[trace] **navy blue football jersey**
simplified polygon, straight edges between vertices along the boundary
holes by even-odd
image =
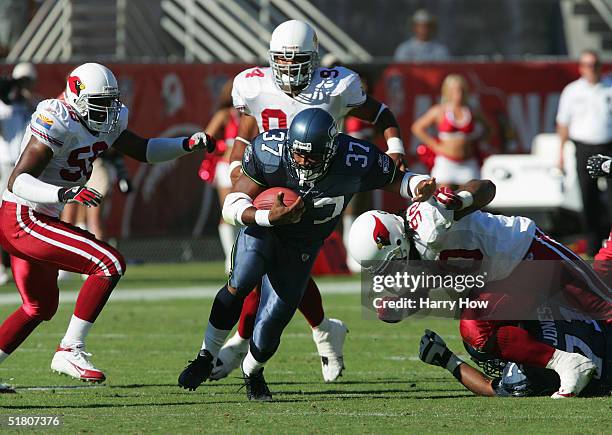
[[[342,213],[355,193],[372,190],[383,187],[393,182],[396,175],[396,168],[393,161],[373,144],[344,134],[338,135],[338,149],[326,174],[314,183],[301,185],[290,169],[290,163],[285,151],[287,129],[276,129],[260,133],[245,150],[242,165],[243,172],[256,183],[265,188],[278,187],[285,187],[294,191],[304,199],[305,211],[299,224],[281,225],[272,228],[281,239],[292,245],[307,245],[320,244],[333,231]]]
[[[606,395],[610,393],[612,386],[612,326],[600,321],[595,321],[576,311],[568,308],[558,307],[554,309],[554,317],[552,307],[538,307],[538,313],[539,321],[533,321],[525,322],[523,326],[537,339],[558,349],[570,352],[580,353],[591,359],[597,366],[596,374],[581,394],[586,396],[593,395]],[[505,368],[502,377],[494,381],[495,393],[501,396],[525,396],[550,395],[559,389],[559,378],[555,371],[545,369],[521,366],[514,363],[508,363]]]

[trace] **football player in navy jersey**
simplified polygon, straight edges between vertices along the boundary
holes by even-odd
[[[429,199],[435,190],[435,179],[399,170],[389,156],[381,152],[374,144],[338,133],[334,119],[323,109],[311,108],[297,114],[289,128],[269,130],[256,137],[245,151],[242,164],[243,173],[224,202],[223,217],[227,222],[242,226],[234,248],[233,266],[229,281],[217,294],[212,307],[202,349],[179,376],[179,386],[193,390],[209,377],[220,348],[239,317],[244,298],[259,282],[263,282],[261,299],[249,352],[242,364],[248,399],[272,400],[263,375],[263,366],[272,357],[279,345],[282,332],[292,317],[302,297],[313,264],[324,240],[333,230],[354,193],[382,188],[418,202]],[[270,187],[286,187],[296,192],[299,197],[292,205],[285,207],[281,193],[271,210],[258,210],[253,205],[253,199]]]
[[[450,371],[457,380],[476,395],[487,396],[503,396],[518,397],[551,395],[560,389],[560,381],[558,374],[551,369],[539,368],[493,358],[464,343],[466,349],[474,361],[483,369],[484,373],[465,363],[450,350],[440,336],[427,329],[421,339],[419,355],[420,359],[426,363],[443,367]],[[596,364],[596,371],[590,381],[581,392],[580,396],[594,396],[609,395],[612,390],[612,326],[606,322],[592,320],[571,308],[542,306],[538,310],[540,320],[522,322],[520,326],[537,340],[566,352],[580,352]]]

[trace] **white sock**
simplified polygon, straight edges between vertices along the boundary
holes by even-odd
[[[241,337],[241,336],[237,330],[236,333],[227,341],[230,342],[234,342],[238,344],[240,344],[246,341],[248,341],[251,339],[249,338],[245,338]]]
[[[242,363],[242,370],[245,375],[249,376],[259,371],[263,366],[264,368],[265,363],[261,363],[256,360],[253,356],[250,351],[249,351],[244,359]]]
[[[61,347],[68,348],[76,346],[83,346],[86,338],[90,330],[93,325],[93,323],[83,320],[79,318],[74,315],[72,315],[68,328],[64,337],[61,342]]]
[[[0,363],[2,362],[10,356],[10,354],[3,352],[5,351],[0,350]]]
[[[223,222],[218,225],[218,230],[220,239],[224,253],[225,257],[225,264],[226,272],[230,272],[229,271],[231,264],[231,255],[233,246],[235,239],[235,227],[227,223]]]
[[[568,354],[570,353],[556,349],[546,366],[547,369],[551,369],[559,373],[559,364],[563,362],[562,360],[567,356],[570,355]]]
[[[205,337],[202,345],[202,349],[206,349],[216,358],[218,355],[220,350],[229,334],[232,330],[224,330],[218,329],[209,323],[205,333]]]
[[[324,332],[328,332],[329,328],[329,322],[328,318],[324,317],[320,324],[313,328],[315,330],[321,331]]]

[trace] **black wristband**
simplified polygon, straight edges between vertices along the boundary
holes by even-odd
[[[186,152],[190,152],[192,151],[189,147],[189,138],[184,138],[182,143],[182,147]]]
[[[63,187],[58,190],[58,201],[61,203],[65,202],[64,201],[64,197],[65,193],[68,189],[64,187]]]
[[[446,348],[444,352],[441,356],[440,362],[441,367],[445,367],[447,366],[450,359],[453,354],[453,353],[450,349]]]

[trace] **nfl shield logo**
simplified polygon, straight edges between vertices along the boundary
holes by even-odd
[[[309,261],[308,260],[310,257],[310,255],[305,253],[303,253],[301,257],[303,262]]]

